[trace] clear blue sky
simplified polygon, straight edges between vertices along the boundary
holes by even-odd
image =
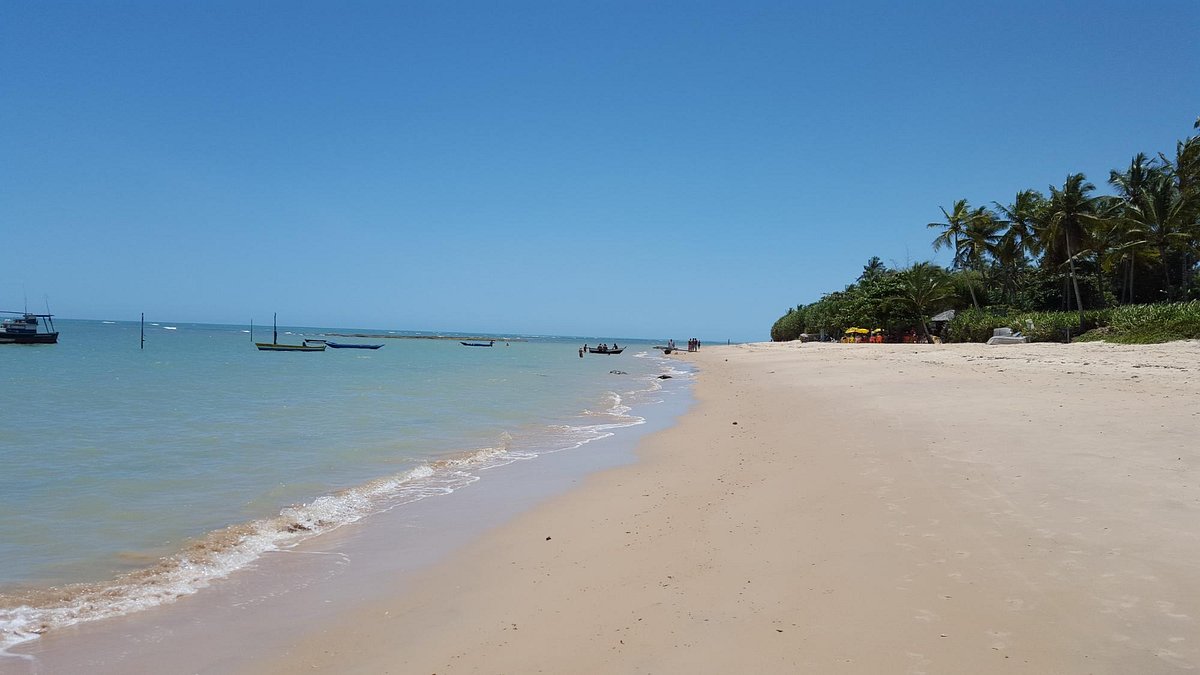
[[[268,321],[275,310],[287,324],[431,330],[757,340],[785,309],[851,282],[872,254],[892,264],[934,258],[927,224],[955,199],[1008,201],[1020,189],[1060,184],[1069,172],[1083,171],[1098,185],[1139,151],[1172,153],[1200,111],[1200,2],[803,3],[799,2],[444,2],[5,1],[0,12],[0,309],[21,308],[22,295],[64,317],[223,322]]]

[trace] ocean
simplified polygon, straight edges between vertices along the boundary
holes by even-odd
[[[662,356],[651,342],[616,340],[627,348],[622,355],[578,355],[584,339],[541,336],[482,336],[497,341],[488,349],[430,335],[358,328],[280,327],[280,342],[298,344],[306,337],[386,344],[380,350],[334,349],[313,353],[259,352],[245,326],[153,322],[145,325],[145,349],[140,349],[138,322],[60,321],[60,343],[52,346],[0,345],[0,378],[5,396],[0,418],[0,651],[62,627],[142,610],[188,596],[252,564],[266,552],[282,550],[378,514],[443,499],[486,478],[493,469],[561,452],[588,453],[591,442],[641,426],[665,398],[687,390],[688,366]],[[385,338],[331,337],[335,333],[371,333]],[[254,328],[257,341],[270,340],[270,326]]]

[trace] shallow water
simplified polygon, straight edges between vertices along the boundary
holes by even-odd
[[[0,347],[0,382],[8,395],[1,411],[0,478],[0,646],[30,639],[46,629],[144,608],[189,593],[261,556],[375,513],[462,488],[482,478],[488,468],[584,444],[642,420],[630,407],[654,402],[660,375],[673,366],[647,343],[632,343],[623,356],[578,356],[579,339],[532,338],[497,342],[493,348],[466,348],[452,340],[386,339],[383,350],[330,350],[318,353],[257,352],[243,327],[182,324],[147,325],[146,349],[140,350],[138,324],[60,321],[60,345]],[[322,329],[281,328],[279,341],[297,343]]]

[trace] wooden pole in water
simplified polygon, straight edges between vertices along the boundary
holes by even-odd
[[[144,311],[141,315],[141,328],[140,349],[144,349],[144,344],[145,340],[144,333]]]
[[[273,313],[273,344],[278,344],[277,331],[277,313]]]
[[[251,319],[250,322],[250,333],[252,344],[254,341],[253,330],[254,328],[253,319]]]

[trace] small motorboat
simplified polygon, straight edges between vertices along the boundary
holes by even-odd
[[[496,341],[492,340],[486,343],[480,342],[470,342],[460,341],[460,345],[471,347],[492,347]]]

